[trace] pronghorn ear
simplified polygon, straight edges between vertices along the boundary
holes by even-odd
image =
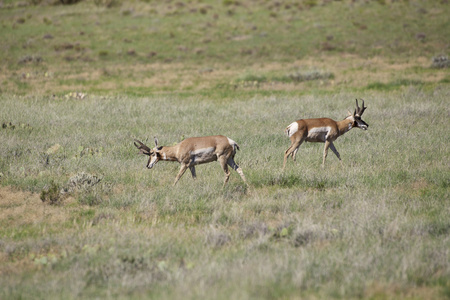
[[[157,150],[161,150],[163,147],[162,146],[158,146],[158,139],[155,137],[154,136],[155,146]]]
[[[352,116],[352,113],[348,110],[347,114],[348,112],[348,116]]]

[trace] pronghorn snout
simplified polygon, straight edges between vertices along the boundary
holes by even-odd
[[[155,165],[157,161],[151,161],[153,162],[149,162],[147,166],[148,169],[152,169],[154,165]]]
[[[159,160],[158,156],[154,154],[155,155],[150,156],[149,160],[147,164],[147,168],[150,169],[156,164]]]
[[[365,131],[366,130],[368,129],[369,125],[367,123],[360,119],[356,119],[355,122],[356,120],[356,126],[361,129]]]

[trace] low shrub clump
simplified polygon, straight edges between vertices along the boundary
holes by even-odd
[[[40,198],[43,202],[47,202],[51,205],[55,205],[60,204],[62,199],[61,196],[59,185],[57,184],[53,181],[51,181],[50,185],[45,187],[44,188],[41,192],[40,197]]]
[[[62,190],[63,193],[73,193],[79,191],[85,191],[89,190],[94,186],[100,182],[102,180],[98,176],[83,172],[81,172],[69,178],[69,180],[66,185]]]
[[[449,68],[450,66],[450,61],[447,56],[441,55],[442,56],[433,57],[432,64],[432,68],[442,69],[443,68]]]

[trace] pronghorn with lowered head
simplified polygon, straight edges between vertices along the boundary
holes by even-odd
[[[356,101],[356,108],[353,114],[349,112],[347,117],[343,120],[339,121],[335,121],[329,118],[301,119],[290,124],[285,131],[291,141],[290,147],[285,151],[283,169],[285,168],[288,157],[291,155],[293,160],[295,160],[298,149],[303,142],[320,142],[325,143],[322,167],[324,166],[329,147],[341,162],[340,156],[333,143],[338,137],[344,134],[354,127],[357,127],[363,130],[367,130],[369,125],[360,118],[367,107],[364,107],[364,100],[362,100],[362,107],[359,107],[357,98]]]
[[[148,155],[149,159],[146,168],[151,169],[159,160],[168,161],[175,161],[180,163],[181,167],[176,177],[173,185],[175,185],[188,168],[190,169],[193,179],[196,179],[195,165],[207,163],[218,160],[225,174],[224,186],[228,181],[230,174],[227,164],[236,171],[237,171],[245,183],[247,183],[241,168],[234,162],[234,157],[239,147],[237,143],[229,138],[221,135],[216,136],[194,137],[188,138],[174,146],[158,146],[158,141],[155,137],[155,148],[151,149],[140,141],[135,140],[135,146],[140,150],[140,154]]]

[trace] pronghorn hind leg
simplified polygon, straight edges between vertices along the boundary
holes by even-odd
[[[291,146],[285,151],[283,166],[283,170],[285,169],[286,163],[289,156],[292,155],[293,162],[294,160],[295,162],[297,151],[298,153],[298,148],[300,147],[304,140],[305,139],[300,139],[302,140],[292,142]]]
[[[176,177],[173,185],[175,186],[176,184],[185,172],[187,170],[188,166],[186,164],[182,164],[180,168],[179,172]]]
[[[195,166],[191,166],[190,168],[189,166],[190,172],[191,170],[192,178],[195,179],[196,179],[196,173]]]
[[[288,157],[293,153],[292,149],[294,144],[293,142],[290,146],[285,152],[283,164],[283,171],[285,168]]]
[[[284,170],[286,165],[287,160],[289,156],[291,153],[292,152],[289,152],[291,148],[290,146],[285,152],[283,164],[283,166],[282,170]]]
[[[295,161],[296,161],[296,155],[298,151],[300,144],[297,148],[296,147],[292,153],[292,160]]]
[[[241,168],[235,163],[233,158],[231,157],[227,159],[227,164],[232,168],[240,175],[244,182],[245,183],[247,184],[247,182],[244,174]]]

